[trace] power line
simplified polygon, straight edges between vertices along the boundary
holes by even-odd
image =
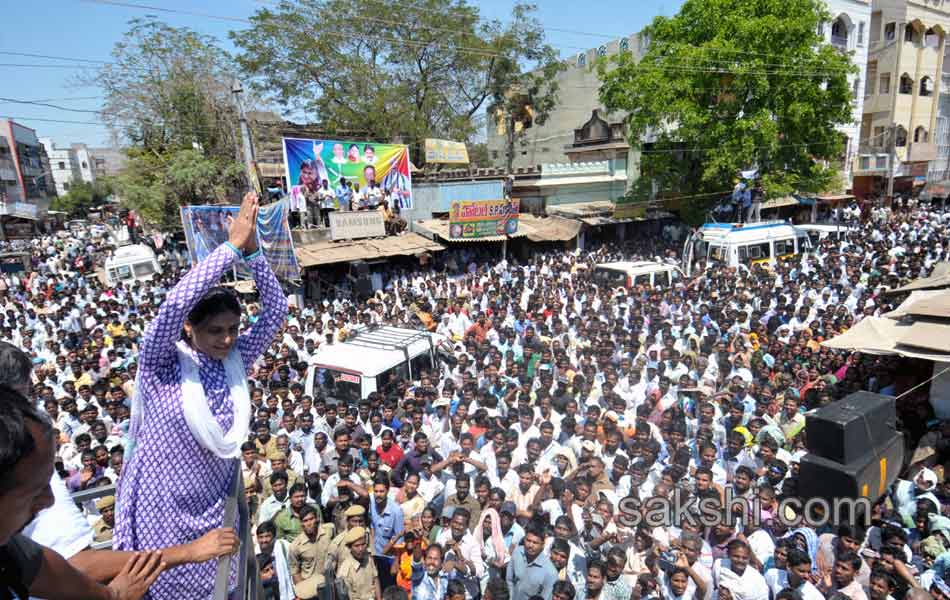
[[[501,57],[500,53],[477,48],[463,47],[456,47],[435,42],[416,42],[412,40],[405,40],[383,36],[341,32],[324,32],[320,35],[348,38],[375,39],[393,43],[419,47],[438,47],[450,49],[457,52],[494,57]],[[176,9],[124,2],[117,0],[78,0],[82,2],[105,5],[138,9],[151,10],[173,14],[178,14],[231,22],[236,22],[248,25],[253,25],[252,21],[239,17],[225,16],[195,11]]]
[[[67,120],[42,118],[3,115],[1,118],[16,121],[31,121],[46,122],[71,124],[88,125],[92,125],[104,127],[108,127],[107,125],[100,122]]]
[[[55,56],[40,54],[29,53],[9,51],[0,51],[0,55],[18,56],[22,57],[37,58],[56,60],[68,60],[74,62],[84,62],[104,64],[109,64],[105,61],[92,59],[84,59],[80,58]]]
[[[23,104],[40,106],[71,112],[99,114],[102,112],[101,111],[81,109],[77,109],[60,106],[40,101],[36,101],[20,100],[0,97],[0,103],[6,103]]]

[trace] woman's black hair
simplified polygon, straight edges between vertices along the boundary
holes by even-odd
[[[190,311],[186,321],[193,326],[199,326],[210,318],[227,311],[239,316],[243,313],[235,290],[227,287],[219,286],[211,289],[205,295]]]

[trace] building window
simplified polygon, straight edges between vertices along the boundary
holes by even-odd
[[[64,190],[67,190],[67,192],[70,188],[70,183],[68,182],[64,182],[64,185],[63,183]]]
[[[881,75],[880,80],[879,90],[878,94],[885,95],[889,94],[890,78],[890,73],[886,73]]]
[[[859,170],[869,170],[870,166],[870,157],[866,156],[861,156],[859,159]]]
[[[584,67],[586,64],[586,53],[582,53],[577,56],[577,67]]]
[[[928,140],[928,134],[926,130],[923,126],[918,126],[914,132],[914,143],[926,143]]]
[[[919,90],[919,95],[927,97],[932,96],[933,92],[933,80],[928,76],[921,78]]]
[[[888,165],[888,155],[878,155],[875,159],[875,169],[886,169]]]
[[[902,94],[909,95],[913,93],[913,79],[906,73],[901,76],[899,84],[899,93]]]
[[[861,21],[858,25],[857,36],[857,45],[862,46],[864,43],[864,36],[865,22]]]
[[[884,28],[884,37],[885,41],[893,41],[896,36],[896,23],[892,22],[886,24]]]
[[[852,92],[853,99],[857,99],[858,97],[859,90],[860,86],[860,78],[856,77],[853,83],[853,87]]]
[[[895,141],[895,147],[906,147],[907,141],[907,131],[902,126],[898,126],[896,130]]]
[[[607,49],[606,45],[600,45],[602,46],[598,47],[597,53],[599,57],[603,57],[607,56]]]
[[[848,24],[843,18],[839,17],[833,21],[831,29],[831,42],[833,46],[842,49],[847,49],[848,45]]]
[[[88,165],[86,161],[83,161],[82,163],[82,167],[83,169],[87,169],[88,167]]]
[[[871,145],[879,147],[883,145],[883,142],[885,134],[885,127],[880,126],[874,128],[874,135],[871,141]]]
[[[620,52],[624,52],[628,51],[629,47],[629,42],[628,38],[622,38],[619,44],[619,48]]]
[[[64,170],[66,169],[66,165],[65,162],[61,161],[59,163],[58,161],[58,166],[59,170]]]

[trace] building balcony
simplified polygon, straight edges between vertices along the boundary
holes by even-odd
[[[844,36],[839,36],[831,35],[831,45],[840,50],[848,50],[848,37]]]
[[[906,161],[909,162],[921,162],[935,160],[937,155],[937,148],[936,144],[924,142],[915,142],[909,144]]]

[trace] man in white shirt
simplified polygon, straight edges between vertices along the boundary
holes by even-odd
[[[742,590],[742,600],[769,600],[769,588],[764,578],[756,569],[749,566],[750,550],[747,544],[743,540],[735,539],[728,544],[728,557],[715,561],[712,571],[713,587],[721,599],[720,589],[724,588],[732,593],[732,590]]]

